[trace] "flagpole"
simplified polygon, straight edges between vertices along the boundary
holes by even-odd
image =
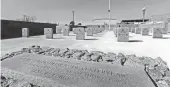
[[[110,0],[109,1],[109,12],[108,10],[109,13],[109,31],[111,26],[110,27],[111,24],[111,20],[110,22],[111,17],[110,16],[111,16],[110,11]]]

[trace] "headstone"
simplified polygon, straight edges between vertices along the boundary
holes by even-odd
[[[163,36],[162,32],[162,28],[153,28],[153,38],[162,38]]]
[[[135,33],[137,34],[141,34],[141,28],[136,28]]]
[[[44,28],[44,32],[46,39],[53,39],[53,29],[51,28]]]
[[[97,29],[95,28],[93,28],[93,34],[97,34]]]
[[[149,35],[149,28],[142,28],[142,35],[145,36]]]
[[[77,60],[77,61],[69,59],[70,60],[63,58],[59,58],[34,54],[25,53],[14,57],[7,60],[3,60],[1,63],[1,75],[10,78],[12,77],[14,79],[26,81],[29,83],[35,84],[41,87],[93,87],[155,87],[153,83],[149,78],[143,69],[144,68],[140,68],[132,67],[134,68],[128,67],[124,67],[114,64],[103,64],[94,62],[92,63],[90,62]]]
[[[29,37],[29,29],[27,28],[22,28],[22,37]]]
[[[168,32],[168,23],[164,23],[164,26],[162,34],[163,32],[163,34],[167,34]]]
[[[170,23],[168,23],[168,33],[170,33]]]
[[[56,34],[62,34],[62,28],[60,27],[56,27]]]
[[[120,42],[129,42],[129,29],[125,27],[120,27],[122,28],[118,28],[117,37],[117,41]]]
[[[73,33],[76,34],[76,29],[78,28],[73,28]]]
[[[93,32],[92,28],[87,28],[87,36],[93,36]]]
[[[85,38],[85,29],[83,28],[77,28],[76,39],[77,40],[84,40]]]
[[[64,27],[63,30],[63,36],[69,36],[69,27]]]

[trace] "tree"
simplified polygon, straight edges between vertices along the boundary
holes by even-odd
[[[77,24],[81,26],[83,24],[79,23]]]
[[[72,20],[70,23],[71,26],[74,26],[75,24],[74,20],[73,22]]]

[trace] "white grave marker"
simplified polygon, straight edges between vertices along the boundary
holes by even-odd
[[[56,28],[56,34],[62,34],[62,28],[58,26]]]
[[[84,40],[85,38],[85,29],[83,28],[77,28],[76,39],[77,40]]]
[[[29,37],[29,29],[27,28],[22,28],[22,37]]]
[[[153,38],[162,38],[163,36],[162,32],[162,28],[153,28]]]
[[[93,29],[91,28],[87,28],[87,36],[93,36]]]
[[[53,29],[51,28],[44,28],[44,32],[46,39],[53,39]]]
[[[120,42],[129,42],[129,29],[124,27],[120,27],[122,28],[118,28],[117,37],[117,41]]]
[[[142,35],[145,36],[149,35],[149,28],[142,28]]]
[[[69,27],[64,27],[63,30],[63,36],[69,36]]]
[[[135,33],[137,34],[141,34],[141,28],[136,28]]]

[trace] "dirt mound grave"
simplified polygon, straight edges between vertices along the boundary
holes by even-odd
[[[85,61],[78,61],[69,59],[65,59],[53,57],[38,55],[39,54],[34,54],[24,53],[13,58],[2,61],[2,68],[7,68],[10,70],[23,73],[27,75],[37,76],[43,78],[54,81],[62,85],[64,85],[74,87],[154,87],[153,83],[150,80],[144,71],[144,69],[134,68],[133,68],[126,66],[117,65],[111,64],[113,65],[101,63],[96,63],[92,61],[89,62]],[[8,73],[2,71],[2,74],[8,76],[12,75],[12,72],[11,75],[8,71]],[[15,74],[13,78],[15,78],[16,75]]]

